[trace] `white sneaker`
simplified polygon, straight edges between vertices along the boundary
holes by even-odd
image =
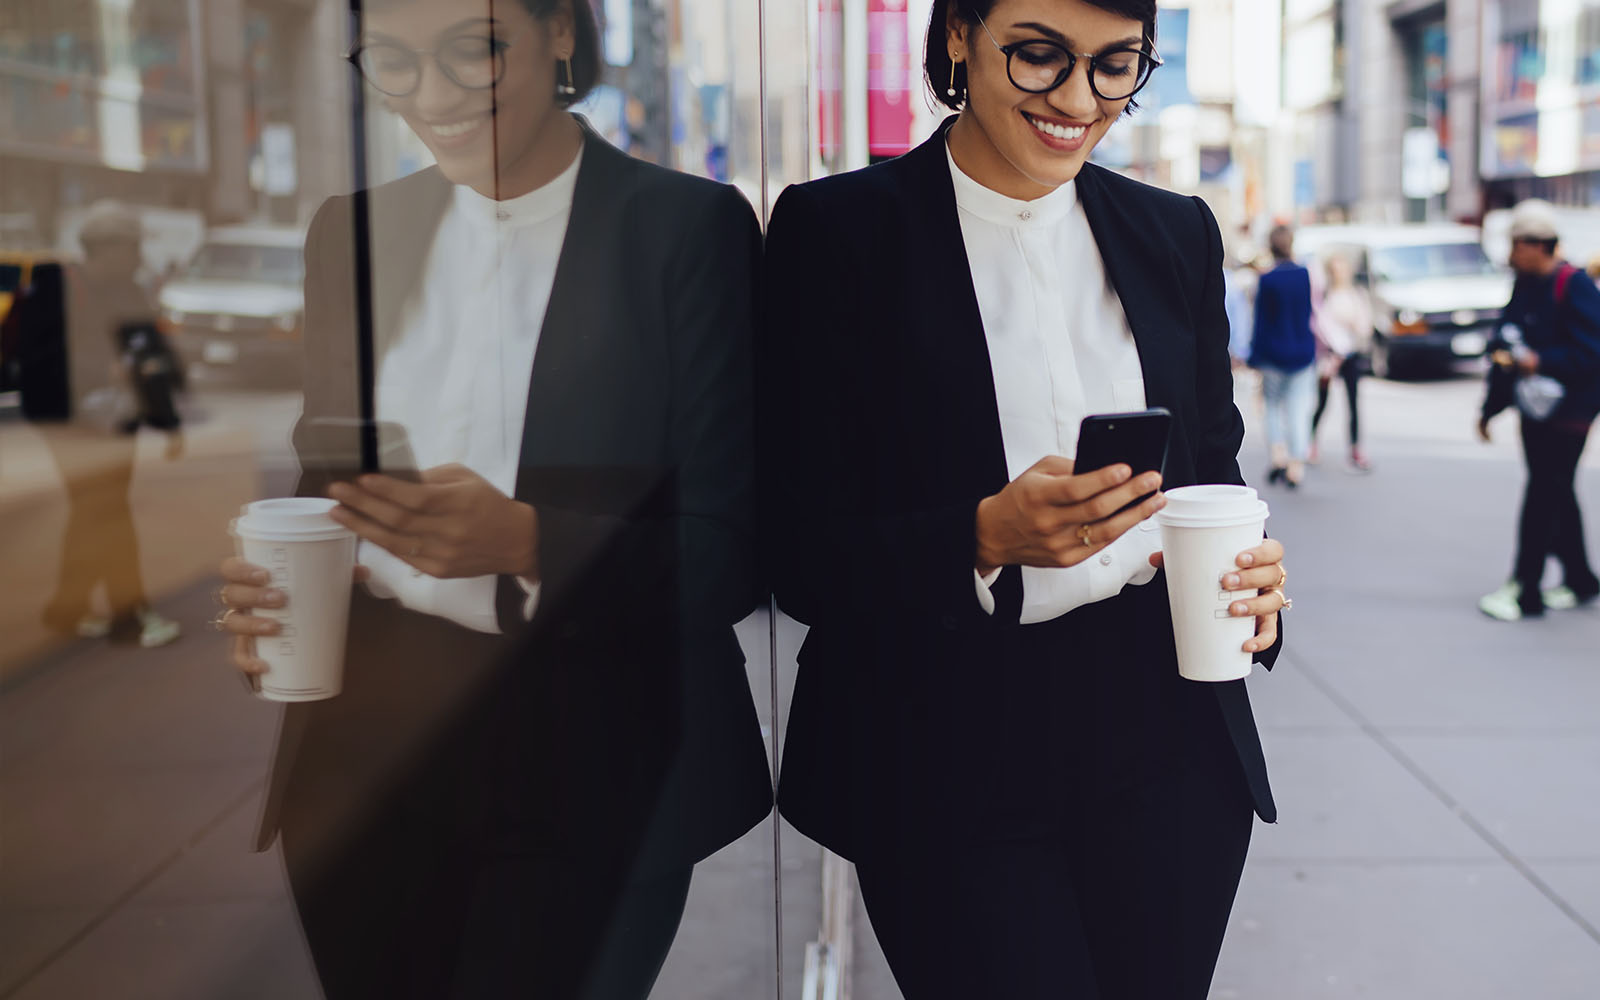
[[[1576,593],[1563,584],[1543,591],[1542,595],[1545,606],[1550,609],[1559,610],[1568,610],[1576,607],[1579,603]]]
[[[1477,605],[1484,614],[1501,621],[1511,622],[1520,620],[1523,616],[1518,600],[1521,592],[1520,585],[1512,581],[1506,583],[1495,591],[1481,598]]]
[[[166,645],[176,640],[181,634],[181,627],[177,622],[167,619],[150,609],[139,609],[136,613],[141,627],[139,639],[140,647],[153,648]]]
[[[86,614],[78,620],[75,626],[76,633],[80,638],[93,639],[105,638],[112,631],[113,623],[111,619],[93,614]]]

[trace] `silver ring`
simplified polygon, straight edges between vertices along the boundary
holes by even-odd
[[[210,621],[210,623],[215,630],[221,632],[227,631],[226,625],[230,617],[235,614],[239,613],[239,609],[228,607]]]
[[[1283,603],[1280,609],[1280,612],[1287,612],[1293,609],[1293,599],[1286,596],[1283,597]]]

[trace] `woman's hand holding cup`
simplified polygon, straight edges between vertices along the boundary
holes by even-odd
[[[1243,650],[1252,653],[1267,649],[1278,640],[1278,613],[1287,607],[1287,599],[1282,588],[1288,574],[1283,566],[1284,550],[1281,542],[1266,538],[1260,545],[1239,554],[1235,559],[1236,569],[1225,572],[1219,580],[1221,589],[1226,591],[1257,590],[1258,597],[1231,603],[1228,613],[1234,617],[1256,616],[1256,633],[1244,643]],[[1163,553],[1157,552],[1150,556],[1150,564],[1158,569],[1164,566]]]
[[[250,613],[257,608],[284,608],[287,603],[287,594],[271,585],[271,573],[265,568],[251,563],[234,555],[224,560],[219,570],[225,582],[218,592],[218,597],[225,609],[216,624],[219,629],[233,636],[230,662],[254,685],[256,677],[268,670],[268,663],[256,655],[255,642],[257,637],[268,637],[278,634],[282,628],[278,621]],[[354,571],[354,581],[363,582],[369,575],[367,567],[357,565]]]
[[[1134,476],[1128,464],[1118,464],[1081,475],[1074,474],[1074,461],[1050,455],[1033,465],[998,493],[979,502],[976,517],[977,551],[975,567],[982,575],[1004,565],[1063,567],[1076,565],[1100,552],[1131,528],[1160,510],[1166,502],[1158,492],[1161,476],[1153,471]],[[1149,493],[1153,495],[1126,510],[1121,509]]]

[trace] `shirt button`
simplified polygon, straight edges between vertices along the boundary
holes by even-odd
[[[1108,552],[1100,556],[1099,560],[1102,566],[1110,566],[1113,561],[1113,557]]]
[[[1029,210],[1022,210],[1018,216],[1021,221],[1027,221],[1031,220],[1033,213]]]

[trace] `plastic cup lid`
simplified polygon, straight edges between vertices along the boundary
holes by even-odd
[[[267,499],[246,504],[232,526],[233,533],[242,536],[311,540],[345,537],[351,532],[331,518],[330,513],[338,504],[333,499],[310,497]]]
[[[1253,488],[1226,484],[1204,484],[1195,486],[1179,487],[1164,493],[1168,505],[1155,515],[1159,524],[1187,527],[1228,526],[1264,521],[1270,509]]]

